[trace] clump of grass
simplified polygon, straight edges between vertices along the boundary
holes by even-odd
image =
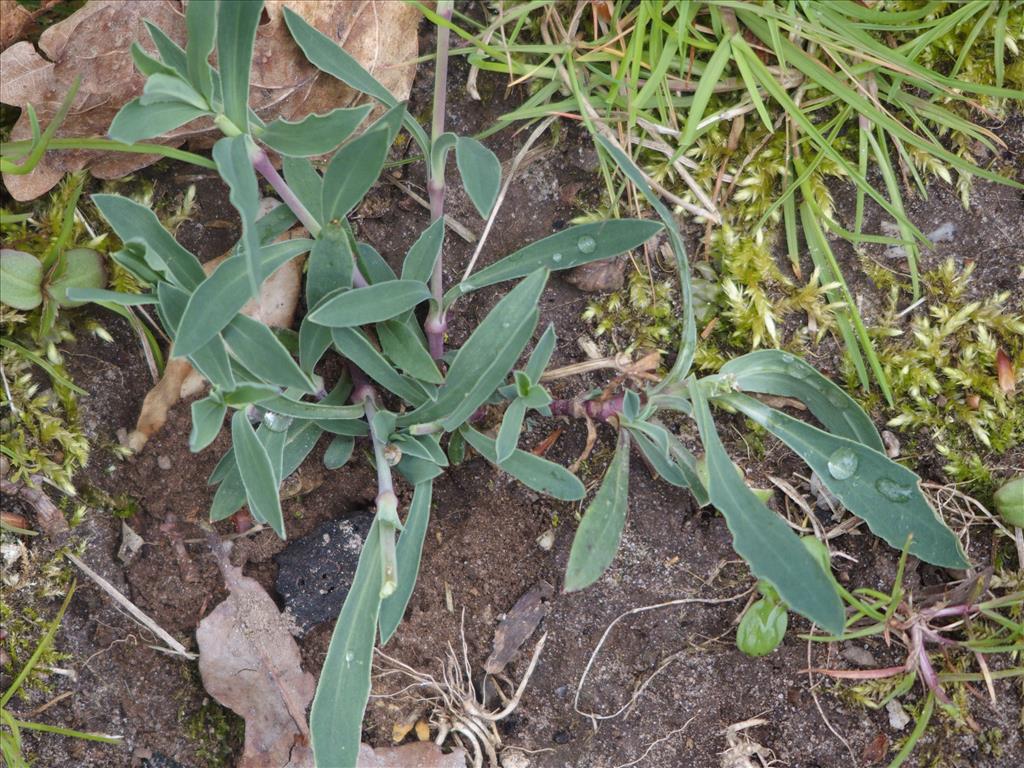
[[[1006,307],[1011,295],[1005,292],[984,299],[972,300],[966,295],[974,264],[958,270],[951,258],[923,277],[925,305],[916,313],[906,333],[895,331],[901,324],[897,316],[898,286],[891,286],[889,309],[874,332],[880,359],[897,397],[897,406],[888,410],[890,427],[924,435],[947,460],[946,473],[984,501],[990,497],[996,482],[987,466],[998,462],[996,456],[1024,442],[1024,410],[1015,403],[1013,394],[1005,391],[998,381],[997,357],[1002,350],[1019,377],[1024,368],[1024,317]]]
[[[777,330],[786,299],[804,283],[800,254],[810,254],[821,306],[829,306],[834,323],[813,316],[811,323],[838,332],[864,389],[874,378],[887,400],[893,402],[888,380],[827,238],[834,234],[851,241],[903,243],[912,277],[910,293],[919,296],[918,248],[926,239],[906,215],[906,199],[926,194],[929,181],[956,184],[967,201],[971,178],[980,177],[1007,182],[997,171],[978,167],[975,148],[998,152],[999,138],[979,121],[999,117],[1024,96],[1024,66],[1018,41],[1024,25],[1024,7],[1010,3],[912,4],[884,1],[869,8],[856,3],[634,3],[619,0],[578,5],[534,3],[497,6],[482,23],[458,14],[452,24],[423,6],[427,16],[464,37],[472,67],[507,74],[511,83],[525,83],[530,94],[524,105],[501,118],[493,130],[518,120],[531,121],[553,113],[581,120],[593,133],[612,138],[633,156],[661,197],[709,224],[706,251],[719,242],[715,264],[734,310],[720,318],[738,337],[779,346]],[[837,177],[855,185],[856,211],[850,222],[837,219],[826,183]],[[896,237],[862,232],[863,214],[868,197],[899,224]],[[612,164],[601,154],[601,170],[611,208],[631,207],[636,195],[624,193]],[[789,256],[792,278],[781,279],[770,249],[776,238]],[[759,272],[743,268],[751,256],[774,265]],[[714,235],[715,225],[732,231]]]

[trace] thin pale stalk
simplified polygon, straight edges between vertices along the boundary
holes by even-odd
[[[446,106],[448,58],[450,31],[447,25],[439,24],[437,28],[437,40],[435,64],[435,76],[430,146],[435,147],[443,132]],[[424,327],[430,353],[434,359],[440,359],[444,353],[444,335],[446,328],[446,318],[443,306],[443,252],[435,264],[431,279],[432,302]],[[428,163],[428,195],[432,222],[444,217],[445,177],[444,158],[443,154],[436,160],[432,157]],[[436,13],[446,22],[450,22],[453,14],[454,0],[439,0]]]
[[[397,586],[397,564],[395,535],[401,524],[397,513],[398,499],[395,493],[391,470],[386,453],[387,435],[378,434],[374,426],[374,417],[377,412],[376,391],[363,372],[350,363],[349,368],[355,386],[351,398],[353,402],[363,402],[365,410],[365,417],[369,425],[377,472],[378,492],[375,501],[379,523],[378,527],[382,577],[380,595],[382,599],[392,594]]]

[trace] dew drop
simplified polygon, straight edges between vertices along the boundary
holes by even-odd
[[[290,417],[282,415],[268,410],[263,417],[263,422],[269,430],[276,432],[282,432],[288,429],[292,421]]]
[[[910,500],[913,494],[913,489],[906,485],[883,476],[876,481],[875,486],[879,493],[888,500],[897,503],[904,503]]]
[[[506,328],[505,329],[509,328],[511,324],[509,321],[506,321],[502,323],[502,328]]]
[[[856,471],[858,463],[858,459],[853,450],[845,447],[836,450],[828,459],[828,469],[833,478],[840,480],[844,480],[850,478]]]
[[[591,254],[595,252],[597,243],[594,238],[589,236],[584,236],[578,239],[577,245],[578,249],[585,254]]]
[[[353,651],[349,650],[345,652],[345,661],[347,665],[352,663],[354,659],[354,655]]]
[[[796,361],[793,355],[787,353],[782,355],[782,361],[787,365],[791,365]]]
[[[563,257],[561,253],[554,253],[551,258],[553,262],[557,263],[561,261]]]

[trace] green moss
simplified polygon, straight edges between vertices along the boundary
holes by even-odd
[[[233,764],[233,758],[239,752],[244,741],[245,724],[243,719],[224,707],[208,696],[204,696],[201,704],[196,708],[191,708],[184,702],[179,709],[178,718],[187,739],[192,742],[195,750],[195,756],[199,763],[210,768],[225,768]],[[202,689],[202,682],[196,665],[188,665],[182,672],[186,682],[186,689],[195,688]]]
[[[906,334],[892,335],[898,326],[897,312],[898,288],[891,289],[888,313],[872,331],[881,363],[892,387],[896,408],[884,408],[889,426],[911,433],[922,432],[947,461],[945,470],[952,480],[963,484],[982,501],[993,492],[995,481],[989,469],[992,459],[1024,440],[1024,411],[999,386],[995,360],[1000,350],[1008,357],[1017,372],[1024,370],[1024,318],[1007,309],[1009,293],[1001,293],[980,301],[968,299],[967,288],[973,266],[958,271],[951,259],[923,277],[925,307],[918,311]],[[883,408],[879,397],[867,397],[864,406]]]

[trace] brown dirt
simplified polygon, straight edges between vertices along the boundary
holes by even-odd
[[[682,597],[721,598],[745,592],[750,577],[732,550],[723,520],[710,510],[697,510],[689,494],[653,480],[641,462],[633,461],[630,514],[621,551],[608,575],[582,594],[555,594],[542,627],[548,643],[519,709],[501,728],[506,743],[525,750],[534,768],[619,766],[641,758],[648,745],[679,727],[686,729],[654,747],[639,766],[719,766],[728,725],[760,715],[768,723],[746,732],[785,765],[809,767],[855,764],[815,707],[812,690],[834,727],[846,736],[856,757],[880,734],[898,740],[884,712],[872,712],[837,697],[831,684],[808,682],[808,647],[791,631],[780,649],[765,659],[747,658],[733,646],[734,622],[744,603],[692,604],[648,612],[620,623],[606,645],[581,696],[581,709],[606,713],[618,709],[648,676],[667,664],[626,715],[597,726],[573,711],[573,695],[587,660],[606,626],[623,611]],[[139,499],[140,511],[130,522],[147,544],[128,567],[116,560],[120,522],[104,509],[94,509],[77,533],[89,541],[85,558],[170,633],[193,647],[196,624],[225,595],[221,579],[205,545],[187,545],[188,560],[176,557],[172,539],[202,536],[195,521],[204,515],[213,495],[205,480],[227,445],[226,433],[199,455],[188,453],[188,405],[175,407],[167,425],[133,461],[119,462],[106,450],[119,428],[131,428],[150,380],[131,331],[119,319],[103,313],[115,344],[80,341],[67,351],[75,381],[91,394],[80,399],[87,428],[95,446],[92,463],[78,482]],[[405,621],[387,651],[414,667],[434,672],[449,643],[457,643],[463,615],[470,662],[481,668],[501,615],[541,578],[559,586],[580,507],[539,497],[478,458],[439,477],[420,577]],[[45,713],[44,722],[126,735],[125,747],[114,748],[54,737],[29,740],[38,765],[117,768],[133,764],[132,753],[159,752],[191,768],[210,766],[209,742],[189,731],[205,701],[194,665],[149,649],[151,640],[88,581],[83,581],[60,631],[58,645],[72,654],[78,680],[61,680],[55,687],[75,694]],[[561,141],[516,179],[483,263],[563,227],[598,190],[589,145],[578,132],[563,128]],[[954,195],[941,189],[909,211],[922,230],[953,219],[957,237],[925,257],[929,267],[948,254],[978,262],[975,291],[1019,290],[1019,232],[1024,230],[1024,202],[1018,192],[978,183],[975,212],[964,213]],[[315,489],[284,504],[289,535],[298,539],[323,522],[365,508],[375,494],[373,473],[361,453],[340,472],[322,471],[323,440],[304,470]],[[972,733],[932,727],[909,766],[941,754],[953,765],[1015,766],[1024,746],[1015,715],[1022,703],[1019,687],[997,682],[1000,708],[993,711],[980,695],[971,710],[982,729],[1003,729],[1003,758],[984,755]],[[234,219],[223,186],[209,178],[157,168],[158,193],[169,196],[196,182],[199,196],[195,220],[183,225],[178,237],[204,259],[219,255],[232,241]],[[357,228],[395,266],[429,218],[391,186],[377,186]],[[542,299],[542,325],[554,321],[560,335],[553,365],[580,360],[576,339],[588,331],[578,318],[588,296],[555,278]],[[837,574],[851,584],[889,589],[897,555],[876,538],[849,536],[842,546],[858,559]],[[802,468],[774,442],[760,461],[744,446],[737,421],[722,420],[733,455],[754,476],[791,476]],[[482,105],[457,97],[449,125],[461,134],[481,130],[513,105],[498,82],[487,83],[494,91]],[[456,346],[497,299],[497,292],[480,291],[461,302],[450,331]],[[248,572],[272,590],[276,544],[265,533],[247,548]],[[582,424],[569,424],[547,456],[568,465],[582,451],[586,434]],[[386,744],[395,715],[386,700],[369,706],[365,738]],[[301,641],[305,666],[316,674],[323,660],[331,628],[323,625]],[[446,282],[457,281],[472,249],[451,233],[446,246]],[[594,456],[580,472],[592,488],[613,445],[612,431],[602,427]],[[449,211],[474,230],[480,221],[460,191],[452,192]],[[507,131],[488,142],[504,162],[510,159],[524,137]],[[558,384],[555,395],[575,395],[605,380],[598,377]],[[559,425],[535,419],[523,442],[533,446]],[[429,102],[429,72],[422,70],[416,84],[413,110]],[[934,583],[940,574],[913,563],[907,584]],[[865,644],[882,665],[901,661],[876,640]],[[535,540],[554,526],[555,546],[544,551]],[[513,678],[522,674],[529,654],[524,651],[509,667]],[[835,371],[835,350],[825,347],[818,362]],[[854,289],[869,302],[873,288],[865,282]],[[454,65],[453,83],[463,82],[462,63]],[[578,183],[582,191],[573,199],[562,192]],[[826,664],[824,649],[817,649],[812,664]],[[694,430],[684,426],[683,439],[693,443]],[[408,175],[414,186],[422,180],[415,168]]]

